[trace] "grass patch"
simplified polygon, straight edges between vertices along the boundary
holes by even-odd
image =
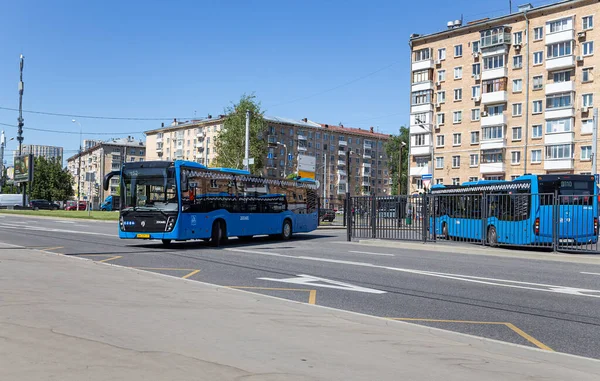
[[[104,220],[112,220],[117,221],[119,217],[119,212],[92,211],[88,217],[88,211],[75,211],[55,210],[57,211],[41,210],[36,211],[30,210],[0,210],[0,213],[5,214],[25,215],[34,216],[44,216],[60,218],[74,218],[81,219]]]

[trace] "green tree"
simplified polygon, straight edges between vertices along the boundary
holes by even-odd
[[[400,129],[399,135],[392,135],[384,147],[389,159],[389,168],[392,178],[392,194],[396,195],[405,193],[408,179],[408,170],[409,166],[408,159],[409,129],[403,126]],[[406,143],[402,148],[402,167],[400,179],[400,187],[398,187],[399,162],[400,148],[402,142]]]
[[[37,157],[34,162],[34,170],[33,183],[31,184],[30,199],[43,199],[51,201],[64,201],[73,196],[74,192],[73,187],[74,181],[71,175],[66,169],[62,168],[61,162],[54,159],[47,160],[45,157]]]
[[[245,138],[246,110],[249,110],[251,114],[250,125],[250,147],[249,151],[250,157],[254,159],[254,164],[249,167],[252,174],[261,174],[265,164],[265,159],[267,155],[267,143],[265,139],[266,133],[266,123],[264,119],[264,115],[259,102],[256,101],[254,95],[249,95],[243,94],[238,103],[231,106],[225,109],[226,118],[224,123],[224,127],[220,132],[215,142],[216,156],[217,154],[216,162],[217,166],[233,168],[243,168],[243,162],[245,150]]]

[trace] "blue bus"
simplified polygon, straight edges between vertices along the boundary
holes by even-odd
[[[435,231],[436,236],[448,239],[471,241],[484,241],[490,245],[551,245],[555,243],[559,245],[578,245],[598,242],[598,200],[595,177],[586,175],[523,175],[512,181],[492,180],[483,180],[465,183],[459,186],[436,185],[432,187],[429,202],[432,215],[428,221]]]
[[[103,184],[105,190],[113,176],[120,176],[120,199],[119,238],[127,239],[161,240],[166,245],[174,241],[199,240],[210,241],[216,246],[233,236],[248,240],[256,235],[269,235],[290,239],[293,233],[309,232],[317,229],[318,219],[316,181],[307,179],[298,180],[270,179],[252,175],[247,171],[225,168],[210,168],[195,162],[177,160],[173,161],[154,161],[125,163],[120,170],[106,174]]]

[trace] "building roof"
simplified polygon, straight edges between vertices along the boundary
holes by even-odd
[[[432,38],[440,38],[450,34],[463,33],[467,33],[473,31],[474,29],[479,30],[487,25],[491,26],[497,26],[503,22],[508,22],[515,18],[523,15],[524,11],[519,11],[494,18],[486,18],[465,23],[462,26],[422,35],[416,34],[411,35],[410,40],[411,43],[420,42],[424,42]],[[537,13],[557,7],[561,7],[570,3],[574,3],[586,1],[587,0],[562,0],[554,3],[530,8],[526,10],[527,14],[533,16]],[[517,7],[521,8],[522,6]]]
[[[312,127],[322,127],[319,125],[315,126],[314,124],[304,120],[300,120],[300,121],[288,118],[284,118],[273,116],[264,116],[264,120],[272,122],[282,124],[294,125],[295,126],[311,128]]]
[[[141,148],[145,148],[145,142],[141,141],[137,141],[130,137],[125,138],[115,138],[105,141],[100,142],[96,145],[89,148],[68,158],[66,162],[76,159],[80,156],[86,155],[92,152],[105,146],[130,147]]]
[[[367,130],[360,128],[346,127],[342,125],[335,125],[321,124],[322,127],[330,131],[334,131],[339,133],[359,135],[366,138],[385,139],[389,139],[391,135],[387,134],[379,133],[374,131],[374,126]]]

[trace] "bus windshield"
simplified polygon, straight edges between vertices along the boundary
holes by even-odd
[[[178,206],[177,191],[174,168],[154,168],[124,168],[122,173],[124,189],[123,191],[124,195],[122,205],[122,211],[133,210],[145,210],[150,209],[154,210],[158,209],[162,211],[178,211]]]

